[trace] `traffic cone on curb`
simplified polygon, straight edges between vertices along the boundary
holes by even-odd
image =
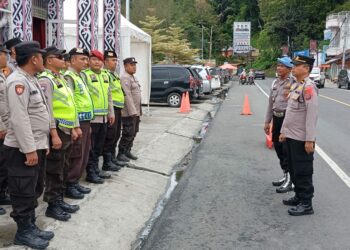
[[[270,126],[270,130],[268,135],[266,135],[266,146],[270,149],[272,149],[273,145],[272,138],[272,126]]]
[[[249,98],[248,100],[248,95],[245,95],[245,97],[243,107],[241,114],[242,115],[252,115],[252,113],[250,109]]]
[[[190,112],[190,106],[188,92],[184,93],[183,93],[181,101],[180,112],[181,113],[186,113]]]
[[[190,100],[189,93],[187,90],[186,95],[186,100],[185,104],[188,111],[189,112],[190,112],[190,108],[191,110],[190,105]]]

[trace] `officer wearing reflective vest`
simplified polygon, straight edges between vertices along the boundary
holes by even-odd
[[[103,54],[97,50],[93,50],[90,54],[89,64],[90,68],[82,72],[82,77],[86,82],[93,101],[95,118],[91,122],[91,149],[87,167],[87,180],[89,181],[96,176],[102,178],[109,178],[112,176],[105,172],[100,171],[98,164],[98,159],[100,155],[102,155],[104,145],[107,132],[107,127],[114,124],[115,118],[111,93],[110,88],[110,78],[107,72],[103,70],[103,60],[104,62]],[[114,165],[108,165],[104,163],[102,169],[105,171],[118,171],[120,168]],[[104,158],[104,161],[111,160]]]
[[[118,75],[115,71],[117,66],[118,60],[115,51],[104,51],[104,60],[105,70],[110,78],[110,87],[112,96],[115,118],[115,124],[108,126],[106,138],[103,151],[104,161],[104,165],[109,165],[114,164],[121,167],[127,165],[127,162],[117,160],[116,155],[116,149],[121,133],[121,111],[124,106],[124,94],[123,90],[121,86],[120,79]]]
[[[80,48],[74,48],[69,52],[70,58],[70,68],[65,72],[64,76],[67,82],[67,84],[73,92],[74,99],[77,109],[80,128],[82,133],[79,135],[79,139],[73,143],[69,163],[69,170],[67,176],[67,180],[66,184],[67,188],[65,193],[66,197],[74,199],[80,199],[84,198],[84,195],[90,193],[91,190],[79,184],[79,181],[86,167],[89,155],[91,138],[90,133],[90,122],[93,118],[93,103],[88,89],[84,81],[80,75],[81,71],[88,67],[89,53],[86,49]]]
[[[63,54],[65,53],[65,50],[60,50],[54,46],[50,46],[45,49],[44,59],[45,71],[38,76],[40,84],[48,103],[51,118],[50,127],[50,152],[47,157],[46,180],[46,187],[44,195],[44,200],[49,204],[45,214],[49,217],[62,221],[66,221],[71,218],[70,213],[76,212],[80,207],[76,205],[70,205],[64,202],[63,198],[68,169],[69,166],[67,160],[70,157],[72,141],[78,140],[78,134],[81,134],[79,126],[78,116],[74,100],[73,94],[60,72],[64,66]]]

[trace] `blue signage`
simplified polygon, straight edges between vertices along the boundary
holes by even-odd
[[[309,50],[307,49],[305,50],[300,51],[296,51],[293,53],[293,57],[300,55],[305,56],[309,56]]]

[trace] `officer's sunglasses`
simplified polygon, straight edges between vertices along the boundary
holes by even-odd
[[[60,60],[63,60],[64,59],[63,55],[54,55],[46,57],[49,58],[56,58]]]

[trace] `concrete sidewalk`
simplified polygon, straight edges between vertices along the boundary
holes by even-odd
[[[117,173],[113,173],[113,177],[102,185],[82,183],[86,186],[92,188],[92,192],[84,199],[79,201],[66,199],[68,203],[80,205],[80,210],[72,216],[69,222],[61,222],[44,216],[47,205],[40,198],[40,205],[37,211],[37,222],[41,228],[54,231],[55,237],[50,243],[49,249],[80,249],[84,250],[95,249],[113,249],[124,250],[131,249],[133,244],[138,240],[138,236],[150,218],[156,206],[168,188],[170,179],[174,166],[178,165],[192,149],[203,123],[209,115],[213,117],[220,102],[217,98],[216,98],[191,105],[191,112],[187,114],[182,114],[176,109],[160,105],[151,107],[148,113],[141,118],[140,132],[137,137],[133,151],[139,156],[138,160],[132,162],[130,167],[124,168]],[[0,216],[0,249],[23,249],[22,247],[11,245],[17,228],[10,215],[11,206],[3,206],[7,211],[6,215]]]

